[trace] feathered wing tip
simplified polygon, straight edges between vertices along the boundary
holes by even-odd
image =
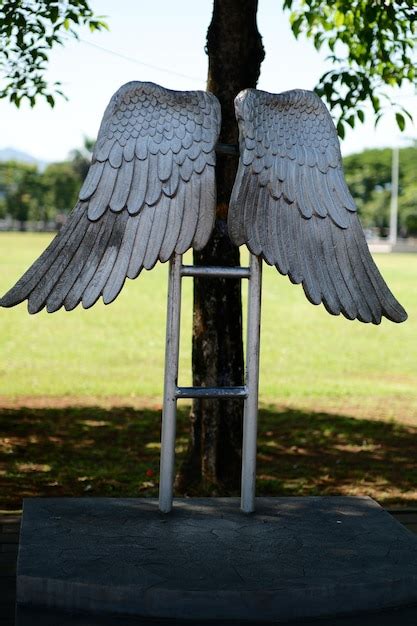
[[[228,224],[230,237],[236,245],[246,244],[253,254],[262,255],[267,263],[275,266],[281,274],[287,275],[294,284],[302,284],[308,300],[315,305],[322,303],[329,313],[379,325],[383,316],[394,322],[404,322],[408,315],[386,285],[371,256],[356,211],[356,207],[344,180],[338,138],[330,115],[322,102],[314,93],[301,90],[295,90],[276,95],[250,89],[239,94],[234,103],[240,131],[240,160],[229,209]]]
[[[151,269],[158,260],[165,262],[175,253],[182,253],[191,247],[201,249],[208,241],[214,224],[216,195],[214,170],[215,160],[215,146],[220,128],[220,106],[214,95],[203,92],[175,92],[150,83],[131,82],[120,88],[112,98],[105,112],[94,151],[92,163],[79,195],[79,200],[66,224],[44,252],[15,285],[0,301],[0,306],[11,307],[27,299],[29,313],[36,313],[45,307],[49,313],[63,307],[70,311],[80,303],[87,309],[101,297],[106,304],[112,302],[120,292],[127,278],[136,278],[143,268]]]

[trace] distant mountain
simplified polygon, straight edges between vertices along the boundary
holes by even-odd
[[[37,165],[41,171],[46,168],[47,162],[39,159],[29,154],[11,147],[7,147],[0,150],[0,161],[11,161],[11,160],[30,164]]]

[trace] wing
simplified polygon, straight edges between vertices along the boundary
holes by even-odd
[[[379,272],[370,254],[357,214],[355,205],[344,179],[338,138],[330,115],[323,103],[314,93],[301,90],[288,91],[278,95],[250,89],[240,93],[234,102],[240,131],[240,160],[229,209],[228,225],[231,238],[236,245],[246,244],[252,253],[262,256],[268,264],[275,265],[280,273],[287,275],[293,283],[302,283],[307,298],[314,304],[323,303],[330,314],[337,315],[341,313],[347,318],[379,324],[383,315],[394,322],[405,321],[407,314],[391,293]]]
[[[220,106],[214,95],[204,92],[180,92],[168,90],[151,83],[130,82],[119,89],[111,99],[103,117],[88,174],[81,189],[78,202],[64,227],[41,256],[18,282],[0,301],[0,306],[9,307],[28,299],[29,313],[39,312],[45,305],[50,313],[63,306],[69,311],[81,302],[85,308],[92,306],[101,295],[106,305],[117,297],[127,277],[135,279],[143,268],[151,269],[157,261],[167,261],[174,252],[181,254],[191,247],[202,249],[209,239],[215,219],[215,148],[220,126]]]

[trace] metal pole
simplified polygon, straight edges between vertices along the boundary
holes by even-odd
[[[160,471],[159,504],[160,511],[166,513],[170,512],[172,507],[175,460],[175,450],[177,390],[179,350],[181,300],[181,275],[182,255],[175,254],[170,260],[168,290],[168,297],[166,331],[165,369],[164,382],[164,393],[162,417]]]
[[[246,513],[252,513],[255,509],[256,454],[257,447],[258,386],[259,382],[259,356],[260,334],[261,289],[262,279],[262,259],[252,254],[250,258],[250,277],[248,291],[247,340],[246,351],[246,385],[248,394],[244,404],[243,442],[242,451],[241,510]]]
[[[392,165],[391,188],[390,222],[389,240],[391,245],[394,246],[397,242],[398,218],[398,195],[399,173],[399,150],[398,146],[393,148],[392,155]]]

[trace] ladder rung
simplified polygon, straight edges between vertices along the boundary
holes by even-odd
[[[250,278],[250,267],[232,267],[210,266],[189,266],[183,265],[181,268],[181,275],[187,277],[211,277],[234,278]]]
[[[243,398],[243,399],[247,398],[248,392],[246,386],[236,386],[234,387],[177,387],[176,394],[176,398]]]

